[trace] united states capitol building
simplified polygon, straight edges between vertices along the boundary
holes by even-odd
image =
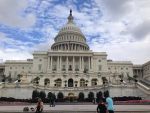
[[[8,60],[3,64],[4,66],[4,75],[7,76],[11,76],[11,78],[15,79],[19,76],[17,75],[22,75],[21,78],[22,82],[33,83],[37,83],[38,80],[39,87],[40,86],[44,86],[52,88],[78,88],[85,87],[83,88],[101,86],[104,82],[115,83],[120,81],[120,76],[125,80],[129,77],[134,77],[132,76],[137,75],[141,77],[143,76],[143,71],[142,66],[134,66],[132,62],[130,61],[118,61],[108,60],[107,57],[107,53],[105,52],[93,52],[88,45],[86,41],[86,38],[82,32],[79,27],[77,27],[74,21],[74,19],[72,15],[72,11],[70,11],[70,15],[69,13],[67,24],[62,27],[54,39],[54,43],[48,51],[37,51],[33,52],[33,59],[28,59],[24,61],[18,60]],[[150,63],[148,63],[149,67]]]

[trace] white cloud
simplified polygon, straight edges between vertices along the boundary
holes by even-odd
[[[31,14],[22,15],[23,10],[24,11],[28,4],[27,0],[0,0],[0,24],[4,24],[12,27],[23,27],[23,28],[32,26],[33,25],[34,25],[36,20],[35,15]]]
[[[31,48],[24,46],[24,42],[22,42],[18,40],[12,39],[6,36],[6,34],[2,33],[0,33],[0,46],[1,44],[0,49],[0,59],[3,59],[4,61],[7,60],[19,60],[23,59],[21,60],[25,59],[24,60],[28,58],[32,58],[32,56],[30,52],[30,49],[32,52]],[[7,46],[5,46],[6,43]],[[10,47],[8,47],[9,44]]]

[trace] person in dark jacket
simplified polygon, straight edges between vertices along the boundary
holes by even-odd
[[[107,108],[105,104],[102,99],[99,101],[99,103],[97,107],[97,113],[107,113]]]
[[[36,108],[36,112],[34,113],[42,113],[43,109],[43,103],[41,99],[42,98],[39,98],[37,104]]]

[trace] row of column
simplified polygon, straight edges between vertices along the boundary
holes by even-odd
[[[67,44],[60,44],[54,47],[53,50],[88,50],[88,48],[82,45],[77,44],[73,44],[69,43]]]
[[[57,70],[61,71],[62,67],[62,56],[50,56],[48,59],[48,69],[52,71],[53,71],[53,69],[54,63],[53,65],[54,61],[55,60],[53,59],[57,57],[56,66],[57,69],[55,70],[59,71]],[[78,63],[79,66],[78,67],[80,72],[82,70],[83,71],[85,67],[84,56],[79,56],[79,65]],[[87,63],[89,64],[87,65],[89,70],[93,69],[92,68],[92,57],[91,56],[87,56],[88,60]],[[75,56],[72,56],[72,65],[71,63],[72,67],[72,71],[75,71]],[[69,68],[69,62],[68,57],[69,57],[71,56],[66,56],[66,66],[65,67],[67,72]]]

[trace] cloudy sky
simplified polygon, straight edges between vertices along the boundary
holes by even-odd
[[[86,37],[91,50],[99,52],[107,52],[108,56],[108,59],[117,60],[124,60],[131,61],[136,64],[146,63],[150,58],[150,0],[0,0],[0,57],[1,61],[10,60],[23,59],[32,58],[32,52],[35,50],[45,50],[49,49],[52,43],[54,38],[62,26],[66,24],[70,9],[72,9],[76,24],[79,26]]]

